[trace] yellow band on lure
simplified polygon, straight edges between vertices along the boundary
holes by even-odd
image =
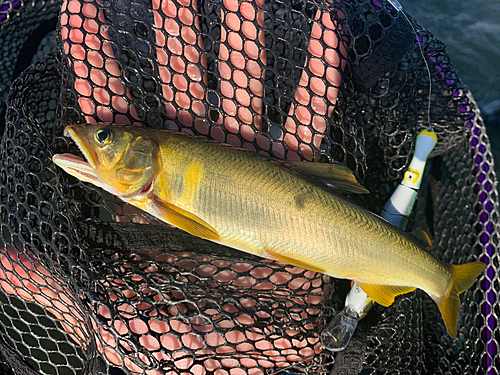
[[[428,136],[430,137],[437,143],[438,140],[436,134],[433,129],[423,129],[417,136],[417,138],[421,136]]]

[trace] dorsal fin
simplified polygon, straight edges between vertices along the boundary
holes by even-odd
[[[369,192],[366,188],[359,184],[351,170],[343,165],[338,164],[322,163],[299,161],[287,161],[282,163],[285,168],[289,168],[300,174],[306,175],[315,179],[334,189],[341,190],[348,193],[359,194],[368,194]]]

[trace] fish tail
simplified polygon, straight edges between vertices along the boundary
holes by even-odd
[[[443,297],[435,299],[443,318],[446,327],[449,334],[454,338],[456,337],[460,306],[460,301],[459,294],[470,288],[477,278],[484,270],[486,268],[486,264],[479,262],[474,262],[462,265],[451,265],[453,272],[453,276],[451,281],[451,285],[448,289],[448,294]]]

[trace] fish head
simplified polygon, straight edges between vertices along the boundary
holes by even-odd
[[[121,126],[109,124],[79,124],[67,126],[64,132],[65,136],[71,137],[83,154],[86,160],[72,154],[62,154],[54,155],[53,161],[67,172],[85,182],[89,182],[123,198],[129,198],[138,194],[142,194],[149,191],[159,170],[158,159],[158,146],[156,142],[145,129],[133,126]]]

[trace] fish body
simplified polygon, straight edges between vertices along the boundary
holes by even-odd
[[[317,164],[321,171],[314,171],[316,163],[289,163],[277,161],[248,151],[179,133],[164,131],[150,131],[136,127],[100,125],[72,125],[66,128],[66,134],[72,137],[85,155],[87,161],[68,154],[54,155],[54,162],[83,181],[91,182],[156,217],[200,237],[246,252],[320,272],[335,277],[355,280],[376,302],[388,307],[397,295],[419,288],[429,294],[438,304],[450,335],[455,336],[460,302],[458,294],[469,288],[485,267],[483,263],[475,262],[459,266],[445,264],[427,253],[415,239],[364,208],[360,207],[313,180],[312,176],[329,178],[335,175],[350,189],[356,190],[357,183],[331,165]]]

